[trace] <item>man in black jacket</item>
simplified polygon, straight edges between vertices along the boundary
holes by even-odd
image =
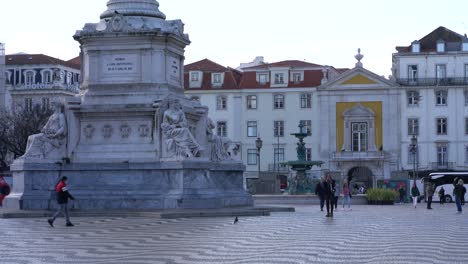
[[[66,221],[66,226],[70,227],[75,225],[70,222],[68,210],[68,200],[69,198],[73,200],[74,200],[74,198],[68,191],[68,189],[66,183],[68,178],[65,176],[63,176],[60,182],[56,185],[55,189],[57,196],[57,201],[59,205],[59,208],[52,218],[48,220],[49,225],[54,228],[53,223],[58,216],[63,213],[65,215]]]
[[[333,204],[334,194],[336,186],[335,185],[335,181],[332,179],[330,174],[327,174],[326,177],[324,187],[324,196],[326,201],[326,205],[327,213],[326,217],[333,217]]]
[[[315,194],[319,197],[320,201],[320,207],[321,211],[323,211],[324,203],[324,181],[323,176],[321,179],[320,177],[320,181],[321,182],[317,183],[315,190]]]

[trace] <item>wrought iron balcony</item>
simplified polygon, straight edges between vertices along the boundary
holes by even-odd
[[[450,170],[454,168],[455,166],[455,162],[432,162],[431,165],[432,165],[432,169],[437,170],[446,170],[450,169]]]
[[[69,91],[74,93],[78,93],[80,88],[80,84],[61,84],[45,83],[47,84],[41,83],[36,83],[34,84],[11,85],[9,86],[11,90],[16,91],[24,91],[45,90],[64,90]]]
[[[338,152],[333,152],[332,155],[332,159],[335,161],[344,161],[363,160],[384,160],[385,158],[385,153],[382,151],[375,151],[359,152],[345,151],[342,151]]]
[[[271,172],[287,172],[289,171],[288,166],[284,165],[283,166],[280,162],[279,164],[268,164],[268,170]]]
[[[467,78],[461,77],[448,77],[446,78],[428,78],[406,79],[397,79],[397,83],[403,86],[453,86],[468,85],[468,76]]]

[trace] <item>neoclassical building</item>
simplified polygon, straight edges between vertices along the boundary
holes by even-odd
[[[399,170],[398,164],[399,132],[399,123],[398,110],[400,103],[400,94],[394,83],[367,70],[363,66],[359,61],[354,68],[342,74],[335,79],[318,87],[317,92],[319,111],[319,117],[317,121],[319,128],[319,142],[318,147],[320,155],[320,160],[325,161],[323,168],[334,172],[342,178],[346,178],[367,186],[374,186],[376,179],[387,179],[391,177],[392,172]],[[355,56],[360,59],[362,55]]]
[[[0,92],[0,106],[9,109],[31,109],[35,105],[39,105],[42,107],[49,108],[52,101],[64,101],[66,97],[71,97],[79,92],[80,82],[80,63],[78,58],[67,61],[65,61],[42,54],[15,54],[5,56],[4,76],[3,76],[5,85],[0,87],[3,88]]]
[[[393,67],[393,80],[396,84],[400,92],[400,106],[399,110],[400,132],[400,148],[399,155],[401,167],[409,171],[416,162],[418,171],[447,170],[468,170],[468,39],[466,35],[462,35],[441,26],[432,32],[420,39],[414,41],[407,46],[396,46],[397,52],[392,55]],[[411,144],[411,138],[416,139],[416,144]]]
[[[306,141],[308,159],[325,161],[320,169],[314,168],[310,175],[317,176],[329,171],[342,178],[348,178],[360,184],[371,186],[379,179],[390,179],[394,176],[410,175],[416,170],[420,176],[436,170],[466,170],[468,166],[468,38],[443,27],[439,27],[429,34],[407,46],[398,47],[392,57],[393,65],[391,78],[387,79],[366,69],[361,62],[363,55],[358,52],[356,66],[349,70],[297,61],[286,61],[274,63],[264,63],[262,56],[236,70],[206,60],[187,65],[185,69],[185,94],[209,106],[219,134],[226,134],[242,143],[242,156],[247,169],[246,178],[258,176],[258,171],[292,173],[276,165],[283,161],[296,159],[295,140],[289,134],[297,131],[297,124],[302,120],[307,122],[311,135]],[[259,162],[255,143],[257,136],[263,140]]]

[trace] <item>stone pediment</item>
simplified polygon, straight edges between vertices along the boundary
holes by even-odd
[[[375,113],[369,108],[365,107],[360,104],[358,104],[342,113],[344,118],[361,117],[375,117]]]
[[[334,80],[326,83],[320,86],[318,90],[339,90],[362,89],[367,89],[371,90],[382,89],[390,88],[396,86],[396,84],[370,71],[360,67],[355,67],[355,68],[346,72],[339,76]]]

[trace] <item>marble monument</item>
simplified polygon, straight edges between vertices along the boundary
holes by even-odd
[[[66,175],[69,179],[69,186],[76,198],[74,209],[109,209],[132,208],[146,209],[167,208],[215,208],[252,205],[252,198],[243,188],[243,173],[244,167],[239,158],[239,144],[213,134],[213,123],[208,116],[208,108],[186,98],[183,91],[184,48],[190,44],[189,36],[184,33],[184,24],[179,20],[166,20],[156,0],[110,0],[98,23],[88,23],[73,36],[81,45],[82,81],[80,94],[61,105],[55,105],[56,109],[40,134],[30,136],[25,155],[15,161],[11,168],[14,178],[14,190],[5,203],[6,207],[24,209],[50,209],[54,207],[53,188],[60,177]]]

